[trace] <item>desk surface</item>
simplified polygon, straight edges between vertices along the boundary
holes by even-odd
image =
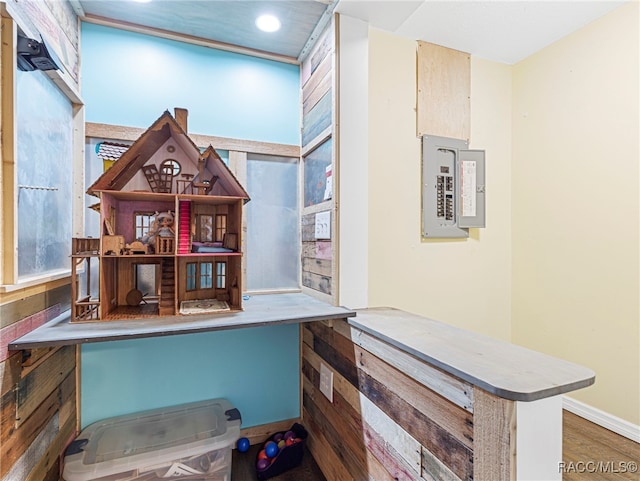
[[[516,345],[399,310],[383,308],[357,310],[357,316],[349,320],[349,324],[426,362],[502,398],[518,401],[533,401],[584,388],[594,383],[595,375],[593,371],[585,367]]]
[[[25,335],[9,343],[9,350],[16,350],[117,340],[133,339],[262,326],[267,325],[309,322],[321,320],[342,319],[356,315],[355,311],[333,306],[301,293],[254,295],[243,301],[244,310],[219,314],[161,317],[134,320],[81,323],[70,323],[70,311],[67,311],[56,318]]]

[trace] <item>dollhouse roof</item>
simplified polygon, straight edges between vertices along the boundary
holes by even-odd
[[[245,202],[250,200],[249,195],[212,146],[207,147],[202,153],[198,147],[169,111],[165,111],[133,144],[124,151],[111,167],[107,170],[88,188],[87,193],[96,197],[100,191],[122,191],[128,183],[149,161],[171,137],[187,155],[190,161],[197,167],[200,162],[204,162],[201,181],[215,179],[215,189],[211,189],[207,195],[220,195],[243,198]]]

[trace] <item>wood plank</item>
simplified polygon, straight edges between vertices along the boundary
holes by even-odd
[[[19,426],[28,420],[29,417],[36,409],[62,382],[75,368],[75,351],[73,347],[69,346],[65,346],[55,353],[48,361],[20,380],[17,386],[16,411],[16,425]]]
[[[310,414],[305,410],[303,410],[303,421],[309,434],[307,441],[307,446],[314,457],[327,481],[353,481],[353,478],[346,469],[342,461],[333,449],[332,445],[328,442],[319,426]]]
[[[307,57],[302,63],[301,74],[301,85],[304,86],[325,58],[333,52],[335,43],[334,38],[334,28],[331,23],[321,34]]]
[[[327,76],[331,77],[332,75],[333,60],[334,58],[333,54],[328,54],[321,62],[316,70],[302,88],[302,99],[303,103],[308,99],[311,94],[316,92],[318,87],[324,80]]]
[[[361,420],[339,394],[334,394],[333,406],[306,378],[303,395],[305,408],[321,426],[324,433],[328,434],[336,450],[344,460],[347,469],[356,480],[374,479],[378,481],[393,481],[392,476],[367,449],[363,439],[363,430]]]
[[[50,446],[54,444],[60,433],[57,412],[41,431],[35,439],[1,479],[4,481],[11,481],[15,480],[26,481],[38,463],[46,454]]]
[[[447,400],[371,354],[357,346],[355,352],[359,368],[370,376],[383,384],[406,402],[421,412],[428,413],[429,418],[470,449],[473,447],[473,418],[472,414]]]
[[[61,426],[58,435],[39,458],[37,463],[25,479],[25,481],[42,481],[55,465],[60,462],[60,456],[68,442],[71,440],[76,428],[74,420],[69,420],[66,424]]]
[[[2,223],[0,240],[2,256],[0,256],[0,284],[14,284],[17,279],[17,236],[15,230],[17,214],[17,172],[16,165],[17,151],[15,109],[16,68],[16,50],[13,46],[17,33],[17,26],[10,18],[3,16],[0,18],[1,26],[1,45],[11,46],[11,48],[2,47],[3,53],[0,57],[0,92],[13,94],[0,95],[0,109],[2,132],[2,141],[0,145],[2,162],[1,167],[2,190],[1,194],[2,215],[0,221]]]
[[[309,142],[331,125],[332,121],[333,103],[333,90],[329,90],[303,118],[302,139],[302,147],[306,146]]]
[[[417,55],[417,75],[418,79],[417,108],[417,131],[419,137],[426,134],[468,140],[470,136],[470,54],[425,42],[419,41]]]
[[[422,462],[421,477],[428,481],[463,481],[457,476],[433,454],[423,446],[421,446],[421,456]]]
[[[468,479],[473,473],[473,458],[471,450],[452,435],[429,418],[427,413],[423,413],[402,399],[394,392],[382,383],[356,367],[355,355],[345,352],[346,348],[338,346],[346,342],[344,337],[339,335],[332,337],[330,330],[325,328],[319,323],[314,323],[308,326],[314,335],[314,351],[367,397],[392,419],[434,454],[458,476],[462,479]]]
[[[5,475],[9,468],[15,464],[20,457],[30,446],[57,412],[60,418],[59,412],[63,404],[75,404],[75,375],[71,372],[56,390],[51,393],[28,419],[17,428],[15,420],[15,403],[3,396],[2,415],[3,428],[0,437],[3,454],[3,462],[0,466],[0,478]],[[70,419],[75,420],[75,411],[71,417],[67,410],[64,420],[59,419],[60,423],[64,424]],[[13,413],[13,419],[9,418]]]
[[[349,339],[354,343],[370,352],[427,387],[469,412],[473,412],[473,387],[468,383],[426,363],[422,360],[415,357],[350,325],[345,321],[335,322],[334,330]]]
[[[8,358],[11,354],[8,349],[9,343],[17,338],[26,334],[36,328],[51,320],[60,314],[60,306],[56,305],[20,320],[0,329],[0,363]]]
[[[332,295],[332,285],[331,278],[326,276],[322,276],[315,274],[307,272],[302,272],[302,285],[309,288],[316,290],[328,295]]]
[[[300,157],[300,146],[289,144],[282,144],[230,138],[201,134],[189,133],[189,137],[194,141],[198,147],[205,148],[211,145],[216,149],[269,155],[296,158]],[[98,138],[108,140],[132,142],[136,141],[146,130],[141,128],[87,122],[85,125],[85,134],[87,137]]]
[[[64,284],[53,288],[54,289],[38,292],[21,292],[19,297],[1,305],[0,306],[0,328],[3,328],[15,322],[36,314],[55,305],[59,305],[60,312],[68,309],[70,305],[70,286],[68,280]],[[9,296],[2,296],[4,300]]]
[[[313,259],[306,257],[302,257],[302,272],[308,272],[322,276],[331,277],[332,273],[332,261],[324,259]]]
[[[334,390],[347,402],[363,421],[365,428],[372,431],[371,436],[379,435],[384,441],[385,449],[389,449],[389,453],[382,456],[375,455],[381,462],[389,455],[396,457],[398,466],[410,467],[413,472],[413,478],[419,476],[421,463],[420,453],[421,447],[419,443],[350,383],[337,372],[333,372]],[[322,359],[306,344],[303,348],[303,362],[302,369],[304,374],[315,386],[319,386],[319,370]],[[376,453],[376,448],[371,447],[372,452]]]
[[[325,59],[322,65],[328,65],[329,67],[323,69],[322,73],[319,68],[312,79],[303,90],[303,102],[302,107],[303,117],[307,115],[310,111],[328,91],[332,88],[333,76],[330,67],[334,59],[330,56]],[[318,77],[314,76],[319,73]]]
[[[474,393],[475,403],[474,420],[473,479],[503,481],[516,479],[516,413],[515,402],[500,398],[481,389],[476,388]]]

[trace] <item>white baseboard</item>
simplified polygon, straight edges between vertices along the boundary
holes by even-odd
[[[567,396],[563,396],[563,408],[573,413],[590,421],[614,432],[633,441],[640,443],[640,426],[632,423],[608,413],[574,399]]]

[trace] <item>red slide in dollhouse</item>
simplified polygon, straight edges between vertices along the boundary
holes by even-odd
[[[242,206],[250,200],[247,193],[211,145],[202,152],[188,136],[186,125],[187,110],[175,109],[175,118],[167,110],[88,188],[88,193],[99,198],[101,234],[99,239],[74,238],[72,242],[72,322],[106,321],[159,316],[169,316],[242,310],[242,290]],[[99,282],[92,280],[91,268],[97,264]]]

